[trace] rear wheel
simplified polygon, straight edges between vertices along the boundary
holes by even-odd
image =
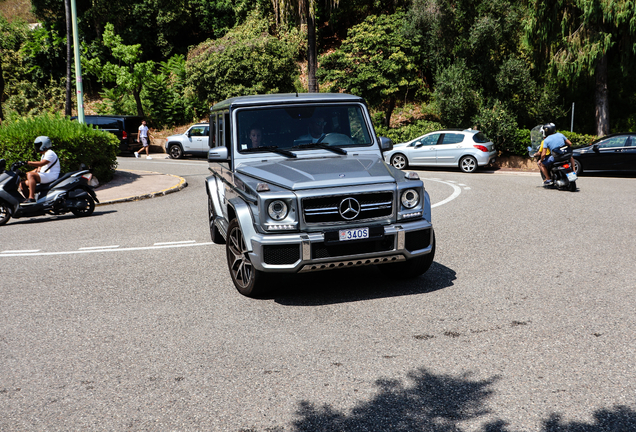
[[[174,144],[169,147],[169,156],[174,159],[179,159],[183,157],[183,151],[179,145],[175,144]]]
[[[255,269],[250,260],[245,241],[241,228],[237,220],[235,218],[229,223],[226,247],[227,263],[234,285],[241,294],[250,297],[256,297],[262,290],[265,274]]]
[[[571,182],[570,181],[569,187],[569,191],[574,192],[577,190],[576,183],[575,181]]]
[[[0,226],[5,224],[7,223],[11,216],[9,205],[5,202],[0,200]]]
[[[224,244],[227,243],[219,231],[215,223],[214,224],[215,216],[214,209],[212,199],[208,194],[208,207],[209,217],[210,231],[212,242],[216,244]]]
[[[88,196],[78,201],[83,201],[84,207],[82,208],[74,208],[70,211],[77,217],[84,217],[92,215],[94,211],[95,207],[95,201],[89,194]]]
[[[391,165],[398,169],[404,169],[408,167],[408,161],[406,157],[402,154],[400,153],[396,153],[391,157],[390,161]]]
[[[459,161],[459,166],[462,171],[466,173],[470,173],[474,172],[477,168],[477,161],[474,157],[470,156],[465,156]]]

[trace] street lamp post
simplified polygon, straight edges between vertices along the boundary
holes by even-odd
[[[76,78],[77,100],[78,122],[83,124],[85,121],[84,115],[83,94],[83,90],[81,70],[80,51],[79,46],[77,22],[76,4],[76,0],[71,0],[72,26],[73,33],[74,51],[75,70]]]

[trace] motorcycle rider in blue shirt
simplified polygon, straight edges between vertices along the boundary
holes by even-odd
[[[539,167],[545,178],[544,185],[549,185],[553,183],[549,173],[550,168],[554,162],[554,149],[560,148],[565,144],[572,147],[572,143],[562,134],[556,131],[556,127],[554,123],[548,123],[542,127],[541,131],[544,136],[543,147],[540,157],[539,163]],[[574,161],[572,157],[569,159],[574,169]],[[550,149],[550,155],[546,158],[547,149]]]

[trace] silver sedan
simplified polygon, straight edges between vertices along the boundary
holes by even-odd
[[[431,132],[408,142],[394,145],[393,149],[384,153],[384,160],[400,170],[412,166],[459,167],[463,172],[472,173],[479,167],[494,163],[496,156],[494,145],[484,134],[476,130],[468,129],[464,130],[446,130]]]

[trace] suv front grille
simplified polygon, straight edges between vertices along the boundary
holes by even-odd
[[[392,216],[393,212],[393,192],[376,192],[374,193],[357,193],[333,196],[305,198],[302,200],[303,214],[306,223],[310,224],[315,223],[333,223],[353,221],[357,222]]]

